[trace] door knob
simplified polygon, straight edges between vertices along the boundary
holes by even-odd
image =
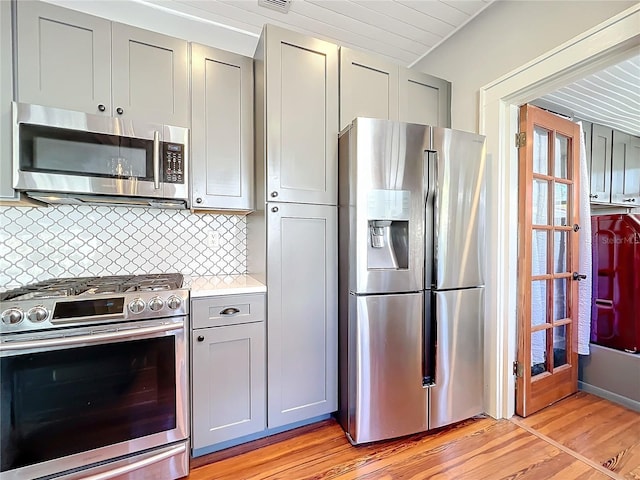
[[[579,281],[587,278],[588,277],[584,274],[580,274],[577,272],[573,272],[573,277],[572,275],[573,280],[577,280]]]

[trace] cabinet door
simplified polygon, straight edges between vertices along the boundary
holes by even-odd
[[[612,129],[595,124],[593,124],[592,129],[591,156],[591,180],[590,187],[592,203],[609,203],[611,200],[611,157],[612,135]]]
[[[202,45],[191,44],[192,72],[192,206],[198,209],[203,208],[245,210],[253,210],[253,60],[249,58]]]
[[[268,222],[267,226],[268,246],[267,282],[269,286],[267,306],[268,332],[268,427],[273,428],[337,411],[337,207],[325,206],[269,203],[267,207]]]
[[[112,29],[113,116],[124,115],[169,125],[189,127],[188,68],[187,41],[113,22]]]
[[[266,70],[267,194],[272,201],[337,205],[337,146],[338,124],[338,53],[335,45],[268,25],[265,29],[266,39],[265,66]]]
[[[611,202],[627,206],[640,206],[640,138],[636,137],[615,130],[613,131],[612,152],[612,157],[611,196]]]
[[[451,126],[450,111],[450,82],[407,68],[400,68],[399,73],[399,121],[423,124],[447,128]]]
[[[343,47],[340,47],[340,131],[350,124],[354,118],[358,116],[394,120],[398,120],[398,74],[399,66],[366,54]]]
[[[192,431],[192,445],[194,449],[205,447],[260,431],[265,429],[265,342],[264,322],[201,329],[192,331],[192,388],[193,392]]]
[[[11,171],[12,173],[12,113],[11,106],[13,90],[12,76],[11,21],[11,2],[0,2],[0,86],[0,140],[0,171],[4,172],[0,177],[0,199],[16,199],[17,195],[13,188]]]
[[[111,23],[106,20],[42,2],[17,1],[17,94],[18,101],[98,114],[102,113],[98,105],[103,105],[105,116],[111,113]]]

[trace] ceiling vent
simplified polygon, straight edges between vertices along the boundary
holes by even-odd
[[[274,10],[278,11],[285,14],[289,11],[292,0],[258,0],[258,5]]]

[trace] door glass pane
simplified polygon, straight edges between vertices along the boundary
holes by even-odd
[[[544,230],[534,230],[532,234],[532,276],[547,274],[547,241],[548,233]]]
[[[554,231],[554,257],[553,261],[554,265],[554,273],[562,273],[566,272],[567,260],[567,232],[563,231]]]
[[[542,330],[531,333],[531,375],[534,376],[542,373],[548,371],[546,348],[546,330]]]
[[[536,126],[534,129],[533,162],[533,172],[545,175],[549,174],[548,166],[549,162],[548,152],[549,150],[549,131],[543,128]]]
[[[554,176],[557,177],[567,179],[567,172],[569,145],[569,139],[562,135],[557,133],[555,141],[555,153],[554,172]]]
[[[569,188],[567,184],[559,183],[555,183],[554,200],[554,225],[561,226],[567,226],[568,206],[568,192]]]
[[[532,223],[535,225],[548,225],[548,205],[549,185],[547,181],[537,179],[533,179],[532,206]]]
[[[568,330],[567,325],[560,326],[554,327],[553,332],[554,337],[553,344],[554,347],[553,352],[553,356],[554,368],[563,365],[567,363],[567,354],[566,347],[567,343],[566,339],[567,331]]]
[[[567,317],[567,279],[554,279],[554,320],[559,320]]]
[[[532,282],[531,297],[531,325],[534,326],[543,324],[547,322],[547,280],[537,280]]]

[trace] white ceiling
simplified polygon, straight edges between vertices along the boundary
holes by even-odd
[[[542,97],[532,103],[567,116],[596,123],[616,129],[640,137],[640,53],[634,57],[593,74]]]
[[[284,13],[259,5],[257,0],[134,0],[134,1],[177,14],[211,22],[219,26],[252,36],[256,42],[264,24],[269,23],[341,45],[376,54],[400,65],[410,66],[453,33],[490,4],[494,0],[291,0],[288,13]]]

